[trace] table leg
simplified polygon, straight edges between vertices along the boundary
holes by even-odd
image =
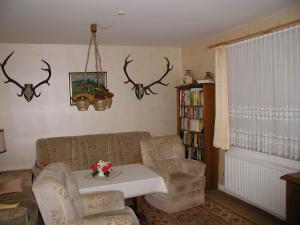
[[[145,218],[143,214],[142,213],[142,209],[143,197],[141,196],[136,196],[138,197],[134,197],[133,200],[133,209],[135,213],[139,220],[144,220]]]
[[[143,201],[143,197],[142,196],[138,196],[137,198],[136,196],[136,205],[137,209],[136,209],[138,214],[141,214],[142,213]]]

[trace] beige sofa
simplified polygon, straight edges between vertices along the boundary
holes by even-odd
[[[138,163],[142,163],[140,147],[140,141],[150,136],[150,133],[146,132],[125,132],[123,133],[118,133],[100,134],[76,136],[45,138],[37,140],[36,145],[36,164],[33,168],[33,173],[36,178],[40,172],[42,168],[48,164],[56,162],[63,162],[73,170],[88,169],[92,163],[101,159],[111,161],[115,165]]]

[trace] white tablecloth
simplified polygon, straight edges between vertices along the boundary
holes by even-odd
[[[100,191],[109,191],[116,190],[124,192],[124,198],[130,198],[134,197],[148,194],[153,193],[168,193],[167,188],[165,183],[162,177],[140,164],[128,164],[130,165],[115,166],[114,165],[112,169],[122,171],[120,175],[110,180],[103,180],[84,178],[91,171],[87,170],[73,171],[79,187],[79,193],[88,193]]]

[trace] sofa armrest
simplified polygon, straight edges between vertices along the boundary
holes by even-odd
[[[147,168],[151,170],[156,173],[163,178],[167,186],[170,184],[170,175],[167,173],[162,171],[157,168],[149,166]]]
[[[86,216],[100,213],[110,211],[123,209],[125,207],[124,200],[124,195],[122,192],[118,191],[106,191],[104,192],[98,192],[86,194],[82,194],[80,195],[82,200],[83,210],[84,216]]]
[[[108,225],[106,224],[113,225],[132,225],[133,223],[132,217],[129,215],[113,215],[111,216],[98,216],[100,217],[95,216],[86,218],[83,219],[83,224],[86,225]]]
[[[185,159],[181,161],[181,172],[189,174],[191,174],[199,176],[204,176],[206,165],[203,163],[199,161],[189,159]]]

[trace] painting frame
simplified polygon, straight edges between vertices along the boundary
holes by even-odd
[[[82,83],[84,82],[84,78],[85,78],[85,80],[92,89],[97,87],[102,84],[106,89],[107,87],[107,72],[101,71],[103,72],[86,72],[85,76],[84,76],[84,72],[69,72],[69,85],[70,105],[73,106],[77,104],[72,100],[72,96],[76,94],[85,92],[88,90],[87,89],[82,87]]]

